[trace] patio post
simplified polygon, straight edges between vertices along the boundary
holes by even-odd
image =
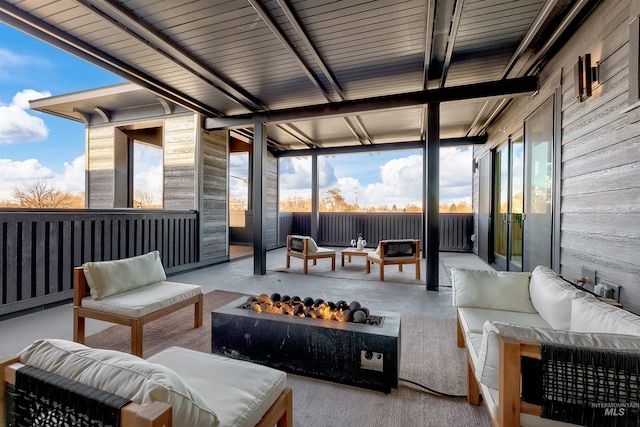
[[[254,123],[254,132],[252,164],[252,177],[251,194],[253,214],[253,247],[254,275],[266,275],[266,199],[266,168],[267,132],[267,125],[264,123]]]
[[[318,166],[318,155],[314,152],[311,156],[311,176],[312,180],[311,185],[311,207],[310,234],[317,242],[319,239],[319,191]]]
[[[439,136],[440,118],[440,103],[427,103],[426,145],[423,158],[426,185],[423,183],[423,191],[426,192],[426,210],[423,205],[423,212],[425,212],[425,237],[426,241],[425,245],[426,257],[426,290],[439,291],[439,192],[439,162],[440,140]]]

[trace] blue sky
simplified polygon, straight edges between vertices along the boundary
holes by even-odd
[[[11,190],[16,187],[27,187],[37,181],[43,181],[58,188],[76,193],[84,190],[84,166],[85,128],[84,124],[29,110],[27,100],[80,91],[124,82],[125,80],[10,27],[0,23],[0,200],[10,199]],[[422,168],[421,152],[417,150],[402,151],[320,157],[319,163],[321,191],[338,187],[348,203],[354,203],[357,188],[359,206],[421,204],[421,190]],[[443,149],[441,153],[441,201],[447,203],[466,201],[471,205],[471,155],[469,150]],[[297,196],[310,197],[310,163],[309,159],[287,158],[282,165],[280,189],[281,197]],[[246,193],[239,180],[231,180],[231,197],[238,197]],[[245,177],[246,170],[231,163],[230,174]]]
[[[85,132],[84,124],[29,110],[24,104],[28,98],[49,94],[56,95],[119,83],[125,80],[116,76],[10,27],[0,22],[0,199],[6,199],[15,186],[27,186],[39,179],[75,193],[84,190],[83,180]]]

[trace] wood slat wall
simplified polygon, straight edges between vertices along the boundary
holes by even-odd
[[[163,265],[169,274],[179,266],[199,262],[199,230],[197,213],[193,211],[150,211],[146,210],[116,211],[22,211],[0,212],[0,301],[0,315],[36,307],[69,299],[72,295],[72,269],[86,262],[119,259],[143,254],[155,250],[160,250]]]
[[[568,280],[579,278],[583,267],[594,269],[600,281],[622,286],[621,299],[626,309],[640,313],[640,108],[628,110],[629,66],[630,54],[637,62],[640,52],[629,52],[629,26],[631,1],[601,2],[601,3],[542,71],[540,92],[534,99],[520,98],[515,101],[489,131],[490,143],[475,152],[476,159],[485,150],[499,143],[505,134],[522,125],[524,118],[531,113],[561,85],[562,97],[562,178],[560,183],[555,183],[554,191],[561,192],[561,211],[560,260],[561,268],[559,272]],[[579,56],[587,53],[592,54],[592,65],[599,64],[599,80],[594,84],[592,97],[579,103],[575,95],[573,67]]]
[[[227,172],[228,164],[227,131],[208,132],[202,131],[201,138],[202,197],[201,208],[202,232],[202,261],[211,260],[227,257],[228,233],[227,215],[228,210],[227,193]]]

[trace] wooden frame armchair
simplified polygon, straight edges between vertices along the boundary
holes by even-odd
[[[155,402],[147,406],[142,406],[135,403],[131,402],[122,407],[120,414],[120,427],[171,427],[172,423],[172,407],[167,404],[159,402]],[[16,373],[19,368],[26,366],[20,362],[18,357],[6,356],[0,359],[0,427],[4,427],[8,425],[9,417],[6,394],[8,386],[16,386]]]
[[[366,260],[366,272],[370,274],[371,268],[371,264],[375,263],[380,266],[380,281],[384,281],[384,269],[385,265],[397,265],[402,273],[404,264],[415,264],[415,275],[416,279],[420,279],[420,241],[415,239],[404,239],[402,240],[384,240],[380,241],[377,250],[367,255]]]
[[[90,295],[83,267],[74,267],[73,315],[73,341],[84,344],[85,336],[85,318],[91,318],[131,327],[131,353],[142,358],[143,350],[143,329],[145,324],[190,305],[194,305],[194,329],[203,325],[203,295],[201,290],[198,294],[145,314],[138,316],[118,314],[85,307],[82,300]]]
[[[120,427],[171,427],[173,415],[172,405],[160,402],[154,402],[146,407],[136,403],[130,402],[120,409]],[[293,427],[292,391],[291,387],[285,387],[284,391],[280,394],[276,400],[267,410],[255,426],[260,427]],[[16,385],[16,371],[25,365],[21,363],[18,357],[12,356],[0,357],[0,427],[6,427],[10,419],[8,411],[7,388]],[[76,384],[86,390],[88,386],[69,379],[68,384]]]
[[[332,270],[335,270],[336,256],[335,250],[326,248],[318,247],[315,241],[309,236],[305,236],[287,235],[287,243],[286,268],[290,268],[290,258],[293,257],[298,258],[303,260],[303,270],[304,274],[308,274],[308,261],[312,260],[314,265],[316,265],[317,259],[330,258],[332,263]]]

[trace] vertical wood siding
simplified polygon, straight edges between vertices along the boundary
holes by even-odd
[[[198,246],[199,238],[198,218],[196,212],[145,211],[137,210],[133,212],[99,211],[82,211],[0,212],[0,315],[66,300],[72,296],[72,269],[88,261],[114,260],[143,254],[153,250],[159,250],[165,270],[170,274],[177,266],[199,262]]]
[[[266,246],[267,250],[278,247],[278,159],[269,152],[267,150],[266,191]]]
[[[88,207],[94,209],[109,209],[114,207],[114,126],[104,126],[102,127],[93,127],[88,130],[88,150],[87,154],[88,176]]]
[[[202,233],[202,260],[205,261],[226,256],[228,243],[227,220],[228,205],[227,200],[227,173],[228,161],[226,131],[206,132],[202,131],[201,137],[202,199],[201,207]]]
[[[163,128],[164,172],[164,209],[197,209],[196,201],[197,197],[196,154],[196,115],[190,114],[183,116],[165,119]]]
[[[560,263],[560,274],[570,281],[580,277],[583,266],[595,270],[598,280],[622,286],[621,301],[631,311],[640,313],[640,108],[624,112],[628,108],[629,68],[629,41],[630,1],[602,2],[542,71],[540,93],[534,98],[517,98],[489,131],[490,143],[475,152],[476,158],[485,150],[498,143],[504,133],[522,125],[525,117],[533,112],[559,86],[562,91],[561,107],[562,121],[562,179],[553,190],[561,192],[561,208]],[[592,97],[583,102],[578,102],[575,96],[573,67],[578,57],[591,52],[592,64],[599,63],[599,80],[594,85]],[[637,61],[638,51],[631,54]]]

